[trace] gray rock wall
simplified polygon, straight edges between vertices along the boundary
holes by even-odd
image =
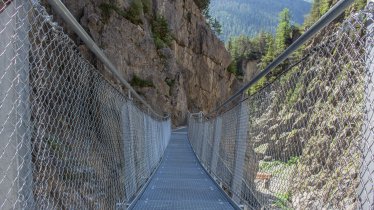
[[[173,125],[185,124],[187,110],[193,111],[202,110],[206,112],[215,107],[218,102],[229,96],[233,88],[237,83],[235,77],[226,71],[231,59],[223,44],[210,29],[201,13],[192,0],[175,1],[165,0],[152,0],[152,11],[141,15],[142,24],[136,25],[114,11],[110,12],[109,18],[105,18],[99,6],[104,3],[114,5],[119,9],[126,12],[130,6],[130,0],[110,2],[106,0],[102,1],[85,0],[85,1],[66,0],[64,3],[82,25],[104,51],[110,59],[128,81],[130,82],[134,74],[145,80],[152,81],[154,87],[135,88],[157,111],[172,113]],[[173,39],[171,46],[167,48],[157,49],[152,35],[151,22],[156,15],[164,16],[168,23]],[[86,57],[100,69],[104,69],[89,52],[83,44],[80,49]],[[82,44],[78,37],[66,27],[66,30],[78,44]],[[65,25],[56,15],[55,19],[63,25]],[[105,75],[110,76],[103,71]]]

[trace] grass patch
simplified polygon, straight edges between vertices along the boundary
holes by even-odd
[[[299,163],[300,157],[296,156],[292,157],[286,162],[286,165],[291,166]]]
[[[290,192],[286,192],[288,193],[277,193],[276,196],[277,199],[274,204],[275,206],[283,210],[290,210],[293,208],[288,207],[288,203],[290,203],[291,199],[292,196]]]
[[[130,4],[130,6],[128,10],[127,9],[126,18],[127,19],[131,22],[136,25],[139,25],[143,23],[142,19],[141,18],[143,11],[143,2],[140,0],[132,0]]]
[[[300,157],[294,156],[295,157],[291,157],[287,162],[279,161],[280,160],[272,161],[260,161],[259,163],[259,167],[260,171],[262,171],[270,173],[274,175],[279,174],[289,169],[289,167],[293,166],[299,163],[299,161]]]
[[[146,80],[144,80],[139,77],[135,75],[134,75],[131,81],[130,80],[130,85],[134,87],[153,87],[153,88],[155,87],[152,81]]]
[[[103,21],[106,22],[109,20],[110,16],[113,11],[117,13],[120,16],[127,19],[131,22],[136,25],[142,24],[143,22],[141,18],[143,11],[143,1],[145,2],[149,0],[134,0],[132,1],[131,1],[129,9],[126,11],[123,10],[111,3],[103,3],[99,5],[99,9],[101,10],[102,14]],[[151,5],[147,3],[148,6],[145,6],[149,9],[150,9]]]

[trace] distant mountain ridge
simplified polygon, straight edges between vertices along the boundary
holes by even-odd
[[[237,36],[242,34],[247,35],[255,35],[262,31],[270,32],[274,33],[278,22],[278,15],[286,6],[291,11],[293,23],[294,22],[301,25],[304,21],[305,16],[310,12],[311,6],[310,0],[211,0],[210,9],[211,16],[217,18],[222,25],[222,35],[219,37],[226,42],[230,36]]]

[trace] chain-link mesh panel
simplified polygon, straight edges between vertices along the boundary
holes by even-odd
[[[170,137],[170,120],[158,118],[147,114],[104,79],[102,75],[80,55],[75,44],[51,19],[39,4],[29,1],[15,0],[11,1],[0,1],[0,209],[113,209],[125,207],[137,194],[159,163]]]
[[[196,153],[207,169],[220,182],[227,193],[236,201],[255,209],[372,209],[374,204],[373,180],[374,174],[373,99],[374,52],[373,45],[374,30],[373,19],[373,6],[350,16],[335,31],[319,40],[313,48],[309,47],[308,55],[297,62],[286,72],[260,90],[249,89],[250,95],[214,118],[206,119],[200,114],[189,115],[189,138]],[[199,152],[210,147],[213,154]]]

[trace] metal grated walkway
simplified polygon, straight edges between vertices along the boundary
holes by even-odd
[[[216,185],[206,173],[195,156],[187,138],[187,131],[184,129],[172,133],[170,142],[166,150],[163,161],[145,190],[136,203],[133,209],[140,210],[198,210],[226,210],[235,209],[224,194]]]

